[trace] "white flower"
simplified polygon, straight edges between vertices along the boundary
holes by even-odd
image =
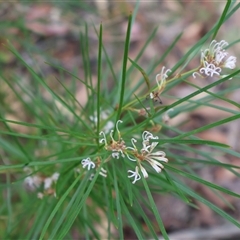
[[[165,152],[161,151],[158,151],[153,153],[151,152],[147,153],[145,156],[145,160],[150,163],[150,165],[154,168],[157,173],[161,172],[161,168],[162,169],[165,167],[158,161],[161,161],[167,163],[168,161],[168,159],[164,156],[166,156]]]
[[[51,177],[51,178],[54,182],[58,182],[57,181],[60,175],[58,172],[55,172]]]
[[[40,187],[42,180],[39,176],[35,175],[31,176],[29,176],[24,179],[24,184],[31,190],[35,190],[35,189]]]
[[[220,40],[222,41],[218,42],[215,40],[213,40],[210,44],[209,49],[206,50],[209,50],[209,54],[211,55],[215,55],[220,51],[224,51],[224,48],[228,46],[229,44],[224,40]]]
[[[141,151],[146,150],[144,151],[148,151],[149,147],[151,149],[156,147],[158,144],[158,142],[153,142],[150,144],[149,140],[152,139],[158,139],[158,136],[154,137],[153,134],[147,131],[144,131],[142,135],[142,141],[143,139],[142,143],[143,147]]]
[[[203,77],[205,76],[209,76],[213,77],[214,74],[219,75],[222,69],[223,68],[227,68],[234,69],[236,66],[236,57],[232,56],[226,59],[227,55],[228,57],[228,53],[224,48],[229,45],[228,44],[225,40],[218,42],[214,39],[210,44],[208,49],[205,49],[201,54],[201,65],[204,67],[201,67],[198,71],[193,73],[193,77],[196,78],[196,74],[197,74]]]
[[[160,95],[164,89],[166,84],[166,78],[168,77],[168,73],[172,72],[170,71],[172,70],[168,69],[164,72],[165,68],[165,66],[163,66],[161,72],[161,73],[156,75],[156,82],[158,87],[157,91],[154,91],[149,94],[150,99],[152,99],[156,102],[162,103],[161,98],[160,100]]]
[[[135,182],[141,179],[141,175],[139,174],[139,170],[138,166],[136,166],[135,171],[129,170],[128,169],[128,173],[132,173],[127,177],[130,178],[134,177],[134,179],[132,183],[135,184]]]
[[[147,172],[146,172],[145,168],[142,167],[142,161],[146,161],[152,166],[155,171],[159,173],[164,167],[161,162],[168,162],[168,159],[164,156],[166,156],[165,152],[161,151],[159,151],[153,152],[156,147],[158,144],[158,142],[154,142],[150,143],[150,140],[158,139],[158,136],[154,137],[153,134],[147,131],[144,131],[142,135],[142,144],[143,146],[139,154],[139,152],[135,144],[137,141],[136,139],[132,138],[132,143],[133,147],[126,147],[132,151],[130,153],[131,157],[127,154],[128,159],[132,161],[138,161],[138,163],[145,178],[147,176]],[[136,177],[137,175],[137,170],[136,172]]]
[[[106,147],[108,145],[107,142],[106,136],[104,132],[105,131],[101,131],[101,132],[98,134],[103,136],[100,140],[99,138],[99,143],[104,143]],[[118,126],[119,123],[123,123],[122,122],[121,120],[118,120],[116,124],[116,127],[118,134],[120,140],[121,136]],[[110,132],[110,135],[112,142],[118,142],[114,140],[113,135],[113,131],[114,133],[113,128]]]
[[[49,178],[45,178],[44,181],[44,189],[46,190],[50,188],[52,184],[53,181],[51,177],[47,177]]]
[[[234,69],[236,66],[236,60],[237,58],[233,56],[230,56],[224,63],[224,67],[227,68]]]
[[[130,178],[134,177],[134,179],[132,183],[135,184],[135,182],[141,179],[141,175],[139,173],[139,167],[137,166],[136,165],[135,170],[136,171],[128,170],[128,173],[132,173],[127,177]],[[145,179],[146,178],[148,177],[148,174],[146,170],[143,166],[140,165],[140,169]]]
[[[119,159],[120,155],[120,153],[122,157],[126,157],[125,156],[123,152],[125,148],[126,148],[125,143],[121,137],[121,134],[118,127],[118,124],[123,122],[120,120],[118,120],[116,124],[116,129],[118,134],[118,138],[117,142],[113,137],[113,132],[114,132],[113,128],[110,132],[110,134],[111,142],[108,144],[105,133],[102,131],[98,134],[103,136],[99,141],[100,143],[104,143],[105,145],[105,149],[108,151],[112,151],[112,157],[115,158]]]
[[[205,62],[204,67],[199,70],[199,71],[201,74],[205,74],[207,76],[211,76],[211,77],[215,74],[220,75],[221,69],[220,67],[216,67],[215,65],[211,63]]]
[[[228,44],[225,40],[218,42],[215,40],[213,40],[210,44],[208,49],[204,49],[206,50],[202,51],[201,58],[202,61],[206,61],[211,62],[213,59],[217,65],[218,64],[219,64],[228,53],[227,52],[226,53],[224,48],[229,45]]]
[[[161,73],[156,75],[156,82],[158,86],[159,90],[160,89],[164,88],[166,81],[167,76],[168,78],[168,73],[172,72],[170,71],[172,70],[168,69],[164,72],[165,68],[165,66],[163,66],[161,72]]]
[[[89,171],[92,167],[92,169],[95,168],[95,163],[91,161],[91,160],[88,156],[88,158],[82,160],[81,163],[84,169],[86,166]]]
[[[225,50],[218,50],[220,51],[216,52],[215,57],[215,62],[218,66],[228,54]]]

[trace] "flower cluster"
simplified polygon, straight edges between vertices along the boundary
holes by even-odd
[[[166,85],[166,80],[168,76],[168,73],[172,72],[170,71],[172,70],[168,69],[165,72],[165,67],[163,65],[161,72],[161,73],[156,75],[156,81],[158,89],[157,90],[150,93],[149,95],[150,99],[152,99],[156,102],[162,103],[161,98],[160,100],[160,95],[164,89]]]
[[[228,46],[228,43],[224,40],[218,42],[214,39],[210,44],[208,49],[204,50],[201,54],[201,66],[198,71],[193,73],[193,77],[196,78],[196,74],[197,74],[203,77],[204,77],[208,76],[213,77],[215,73],[216,75],[220,75],[222,68],[226,68],[233,69],[236,67],[236,57],[232,56],[227,57],[228,53],[224,48]]]
[[[39,190],[42,186],[43,191],[38,192],[37,196],[41,199],[45,196],[43,195],[52,195],[56,197],[56,193],[55,188],[53,185],[54,184],[55,186],[57,182],[60,175],[58,172],[53,173],[50,177],[45,177],[41,176],[38,174],[34,175],[32,174],[32,170],[29,168],[24,168],[24,170],[29,176],[24,179],[24,183],[25,187],[31,191],[35,191],[37,189]]]
[[[113,128],[110,132],[110,134],[111,142],[108,144],[105,134],[103,131],[99,133],[104,137],[98,142],[106,144],[105,145],[105,149],[112,152],[112,157],[115,158],[119,159],[121,153],[122,158],[123,157],[125,157],[124,152],[126,148],[125,142],[124,141],[121,137],[121,134],[118,127],[118,124],[123,122],[120,120],[118,120],[116,124],[116,129],[118,134],[118,138],[117,142],[113,137],[113,132],[114,132]]]
[[[151,142],[151,140],[158,140],[158,136],[154,137],[153,134],[147,131],[144,131],[142,135],[142,147],[140,151],[138,149],[135,144],[138,141],[134,138],[131,139],[133,147],[127,147],[127,149],[131,150],[129,154],[127,154],[128,159],[132,161],[136,161],[137,162],[137,166],[135,167],[135,171],[129,170],[127,172],[131,174],[127,177],[131,178],[134,177],[133,184],[142,177],[139,173],[139,169],[141,171],[145,179],[149,176],[146,170],[143,166],[142,163],[145,161],[149,163],[154,170],[159,174],[164,167],[161,162],[163,162],[168,163],[168,159],[164,156],[166,156],[165,152],[161,151],[154,151],[156,147],[158,144],[158,142]]]
[[[133,184],[142,177],[139,172],[140,169],[145,179],[148,175],[147,170],[143,167],[142,163],[145,161],[149,163],[158,174],[164,167],[161,162],[168,162],[168,160],[165,156],[167,155],[162,151],[154,151],[159,142],[153,140],[158,140],[158,136],[154,137],[153,134],[145,130],[142,135],[142,147],[139,151],[135,144],[138,141],[134,138],[131,139],[132,147],[126,146],[125,142],[122,138],[118,126],[122,121],[119,120],[116,125],[116,129],[118,134],[118,140],[113,139],[113,130],[110,131],[110,136],[111,140],[110,143],[107,142],[105,134],[103,132],[99,133],[104,136],[99,142],[105,144],[105,148],[107,151],[111,151],[111,156],[114,158],[119,159],[120,157],[125,158],[125,156],[128,160],[136,162],[137,164],[135,171],[129,170],[128,169],[128,173],[130,173],[129,178],[134,177]]]
[[[82,160],[81,163],[83,168],[87,168],[88,171],[92,169],[95,169],[96,165],[91,159],[91,158],[88,157],[88,158]],[[99,174],[104,177],[106,178],[107,176],[107,171],[103,168],[101,167]],[[90,179],[88,180],[92,180],[94,176],[94,174],[91,174]]]

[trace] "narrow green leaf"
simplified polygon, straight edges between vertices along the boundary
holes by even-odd
[[[123,211],[126,215],[127,219],[129,223],[132,227],[134,230],[135,234],[136,234],[138,239],[144,239],[144,237],[142,236],[140,228],[139,228],[131,215],[121,195],[120,194],[121,203]]]
[[[127,68],[128,54],[130,42],[131,30],[132,16],[130,13],[128,21],[128,25],[126,37],[125,41],[124,54],[123,60],[122,73],[121,87],[120,94],[119,106],[118,106],[116,122],[120,119],[121,112],[122,110],[124,97],[125,89],[125,84],[127,76]]]
[[[228,76],[214,82],[198,90],[179,100],[168,106],[164,108],[155,115],[158,116],[162,114],[168,110],[169,109],[173,108],[178,105],[187,101],[187,100],[192,98],[203,92],[226,81],[230,78],[240,73],[240,70],[237,70],[237,71],[229,75]]]
[[[197,129],[193,130],[189,132],[173,138],[174,139],[184,138],[188,136],[193,135],[200,132],[210,129],[211,129],[217,126],[233,121],[240,118],[240,114],[238,114],[233,116],[232,116],[221,120],[204,126]],[[215,146],[217,146],[216,144]]]
[[[159,227],[163,236],[166,240],[170,239],[169,238],[165,229],[164,225],[160,216],[156,205],[152,196],[151,191],[148,186],[146,181],[144,177],[142,177],[142,181],[144,186],[144,188],[148,197],[150,205],[152,209],[152,211],[157,221]]]
[[[113,184],[114,186],[116,197],[116,205],[117,213],[118,225],[119,239],[123,240],[124,239],[123,230],[122,213],[121,204],[120,193],[118,185],[116,173],[115,166],[113,166],[113,174],[114,180]]]
[[[102,59],[102,24],[100,24],[99,39],[98,56],[98,77],[97,82],[98,80],[97,87],[97,136],[99,136],[100,128],[100,119],[101,105],[100,101],[101,91],[101,79]],[[100,145],[99,141],[97,141],[98,146]]]
[[[140,71],[147,85],[148,89],[149,92],[150,90],[150,81],[145,71],[136,63],[132,60],[132,59],[128,58],[133,65],[135,67]]]
[[[44,226],[40,236],[39,239],[41,240],[43,239],[45,234],[46,234],[48,228],[53,219],[53,218],[59,209],[61,205],[62,205],[64,201],[67,197],[68,195],[77,183],[78,183],[81,176],[79,175],[75,180],[69,187],[67,190],[60,199],[50,215]]]
[[[202,197],[186,186],[181,183],[180,181],[176,181],[176,185],[183,191],[190,196],[194,197],[197,200],[201,202],[207,206],[211,209],[213,210],[225,219],[226,219],[234,224],[238,227],[240,228],[240,223],[237,221],[232,217],[225,212],[219,208],[217,207],[213,204]]]
[[[223,13],[222,13],[220,18],[215,28],[215,30],[212,37],[212,40],[214,40],[220,28],[224,22],[228,11],[231,5],[231,0],[227,0],[227,2],[224,9]]]
[[[225,144],[212,141],[207,140],[203,140],[183,139],[177,139],[174,138],[170,139],[155,139],[150,142],[158,142],[162,144],[168,143],[177,144],[191,144],[206,145],[222,147],[229,148],[230,146]],[[188,134],[187,132],[186,134]],[[191,133],[190,135],[192,135]],[[182,138],[182,135],[181,136]]]
[[[56,227],[55,233],[57,233],[57,235],[52,235],[52,238],[59,239],[63,239],[69,231],[72,226],[73,225],[75,220],[79,214],[83,207],[86,202],[87,199],[94,186],[97,179],[103,163],[101,163],[95,175],[90,184],[89,185],[89,180],[90,174],[85,175],[84,179],[85,180],[81,182],[80,187],[80,191],[77,195],[77,197],[75,201],[71,206],[70,204],[70,212],[69,210],[67,214],[66,212],[66,220],[62,217]]]
[[[182,191],[179,190],[176,186],[174,182],[171,178],[169,174],[168,175],[167,171],[164,170],[163,173],[170,184],[174,189],[174,190],[185,203],[190,203],[190,200],[184,195]]]
[[[178,169],[172,167],[168,165],[165,165],[166,169],[168,169],[181,175],[188,178],[200,183],[207,186],[211,188],[213,188],[229,195],[240,198],[240,194],[235,193],[225,188],[219,186],[213,183],[207,181],[194,175],[188,173]]]
[[[213,93],[209,91],[204,91],[210,95],[216,97],[214,98],[220,99],[233,105],[234,106],[238,107],[239,108],[240,108],[240,104],[239,104],[236,102],[230,99],[225,98],[221,96],[220,96],[219,92],[218,94]],[[195,87],[196,88],[201,89],[201,88],[190,82],[185,80],[184,82],[185,82],[190,85]]]
[[[89,177],[89,172],[80,183],[79,185],[67,206],[62,213],[61,216],[55,224],[50,236],[49,239],[63,239],[69,231],[69,230],[73,224],[77,216],[82,209],[83,205],[79,206],[82,202],[83,200],[85,203],[86,198],[91,190],[96,180],[96,175],[86,191]],[[81,175],[76,178],[76,179],[80,179]]]
[[[152,236],[155,240],[159,239],[159,238],[156,233],[152,223],[148,216],[147,216],[142,208],[141,203],[137,200],[139,199],[136,199],[135,204],[136,204],[137,210],[145,222],[149,229],[152,235]]]

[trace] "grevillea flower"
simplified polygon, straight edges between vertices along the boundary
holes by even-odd
[[[105,145],[105,149],[112,152],[112,157],[115,158],[119,159],[121,153],[122,158],[123,157],[125,157],[124,152],[124,151],[126,147],[124,140],[121,138],[121,134],[118,127],[118,124],[123,122],[120,120],[118,120],[116,124],[116,128],[118,135],[118,140],[116,140],[113,138],[113,134],[114,130],[111,130],[110,133],[111,142],[108,144],[105,134],[103,131],[99,134],[103,136],[99,141],[100,143],[104,143]]]
[[[50,188],[51,188],[53,182],[56,183],[60,175],[58,172],[54,172],[56,173],[53,173],[51,177],[48,177],[44,179],[44,189],[46,190]]]
[[[228,57],[224,63],[223,67],[231,69],[234,69],[236,66],[236,57],[232,56],[229,57],[229,59]]]
[[[81,163],[84,169],[86,166],[89,171],[92,167],[92,169],[95,168],[95,164],[89,157],[87,158],[82,160]]]
[[[225,49],[228,45],[228,43],[224,40],[218,42],[214,40],[210,43],[209,48],[208,48],[201,52],[201,66],[198,71],[193,73],[193,77],[195,78],[197,74],[203,77],[208,76],[213,77],[215,73],[216,75],[220,75],[222,68],[226,68],[233,69],[236,67],[236,58],[237,57],[231,56],[227,58],[228,54]]]
[[[160,97],[160,95],[164,89],[166,85],[166,80],[168,76],[168,72],[169,73],[172,71],[169,69],[168,68],[165,72],[165,66],[163,66],[161,72],[161,73],[156,75],[156,82],[158,87],[157,91],[154,91],[149,94],[150,99],[154,99],[152,100],[157,101],[160,103],[162,103]]]
[[[158,142],[150,142],[151,140],[158,139],[158,136],[154,137],[153,134],[147,131],[144,131],[142,135],[142,147],[140,151],[139,152],[135,144],[136,142],[137,144],[137,140],[133,138],[131,140],[133,147],[127,147],[128,150],[131,150],[126,154],[129,160],[138,162],[138,166],[136,167],[134,171],[129,170],[128,172],[133,173],[128,177],[134,177],[134,179],[133,183],[134,183],[141,178],[139,172],[139,167],[144,177],[145,178],[149,177],[148,176],[146,169],[142,166],[142,162],[146,161],[152,166],[155,171],[159,173],[164,167],[161,162],[168,162],[168,159],[164,156],[166,156],[165,152],[161,151],[154,151],[156,147],[158,144]]]
[[[51,175],[53,176],[48,177],[44,177],[36,175],[32,175],[25,178],[24,181],[25,186],[30,190],[35,190],[43,186],[44,191],[43,192],[39,192],[37,193],[37,197],[41,199],[45,196],[43,195],[52,195],[56,197],[56,194],[55,187],[52,186],[54,182],[56,184],[57,181],[60,175],[58,172],[56,172]],[[29,168],[25,168],[24,171],[30,174],[32,174],[32,170]]]
[[[132,178],[133,176],[134,180],[132,182],[134,185],[135,183],[135,182],[141,179],[141,175],[139,173],[139,167],[137,166],[136,165],[135,170],[136,171],[128,170],[128,173],[130,173],[130,175],[128,175],[128,178]],[[145,179],[146,178],[148,177],[148,174],[146,170],[140,165],[140,168],[142,173]]]
[[[220,75],[220,73],[222,69],[220,67],[216,67],[214,64],[210,63],[209,63],[205,61],[204,63],[204,67],[199,70],[199,73],[204,75],[213,77],[214,74]]]
[[[29,176],[24,179],[24,183],[27,188],[28,188],[32,191],[36,189],[37,188],[39,188],[42,182],[41,176],[40,178],[38,175],[32,175],[34,176]]]

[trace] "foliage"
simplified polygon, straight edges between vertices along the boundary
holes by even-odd
[[[151,64],[147,70],[138,63],[148,43],[155,37],[156,29],[149,37],[136,59],[130,59],[128,55],[131,39],[131,29],[134,19],[130,13],[128,21],[121,71],[115,70],[114,63],[109,56],[103,40],[104,28],[102,24],[96,31],[98,38],[98,65],[97,84],[92,80],[89,55],[90,44],[87,33],[88,25],[80,35],[80,42],[84,66],[85,79],[81,79],[74,73],[69,72],[61,66],[49,63],[62,77],[55,82],[62,88],[60,92],[50,86],[43,76],[27,63],[18,51],[8,42],[5,46],[15,57],[18,63],[31,74],[31,84],[27,85],[13,72],[7,76],[1,75],[2,82],[9,87],[29,120],[19,121],[10,120],[5,117],[7,113],[13,111],[7,103],[2,103],[0,132],[1,158],[3,163],[0,167],[1,174],[5,181],[2,185],[1,228],[3,233],[2,238],[47,239],[72,239],[74,230],[78,231],[79,237],[88,239],[117,238],[124,239],[124,226],[128,225],[133,229],[138,239],[150,237],[157,239],[160,233],[167,240],[168,236],[154,199],[156,195],[171,194],[192,207],[196,207],[195,201],[201,202],[232,223],[240,228],[240,224],[236,219],[201,196],[188,185],[189,180],[204,185],[225,201],[222,193],[239,198],[240,195],[218,185],[203,179],[198,174],[198,168],[207,168],[211,165],[224,168],[239,177],[238,166],[218,161],[218,154],[240,156],[225,144],[198,138],[196,134],[236,120],[240,117],[239,112],[214,104],[213,100],[218,99],[238,107],[240,105],[226,96],[239,86],[234,85],[240,70],[232,70],[235,66],[236,60],[227,58],[226,49],[227,43],[216,42],[210,43],[215,38],[222,24],[238,10],[239,6],[228,0],[220,20],[169,70],[163,67],[161,73],[156,76],[156,83],[150,79],[149,74],[166,59],[181,37],[181,33],[156,62]],[[189,112],[203,106],[209,106],[223,110],[231,116],[187,132],[182,131],[179,126],[171,126],[167,122],[184,112]],[[197,90],[179,100],[168,94],[171,90],[183,82],[194,87]],[[84,85],[87,95],[87,104],[81,105],[76,98],[76,84]],[[187,65],[194,57],[200,58],[199,50],[210,44],[195,69],[188,70]],[[202,82],[208,77],[215,80],[203,87],[191,83],[192,74]],[[137,82],[130,84],[131,74],[138,71],[142,74],[142,78]],[[228,84],[226,89],[214,93],[211,89],[224,82]],[[26,133],[17,132],[16,126],[28,129]],[[171,99],[172,103],[166,106],[162,97]],[[108,88],[109,78],[114,79],[113,88]],[[71,85],[64,81],[65,76],[71,76]],[[206,94],[195,101],[195,97],[204,92]],[[153,213],[154,220],[149,218],[147,212]],[[231,69],[225,75],[223,68]],[[104,236],[98,228],[104,228]],[[204,145],[209,146],[203,149],[197,148]],[[191,153],[198,157],[190,158]]]

